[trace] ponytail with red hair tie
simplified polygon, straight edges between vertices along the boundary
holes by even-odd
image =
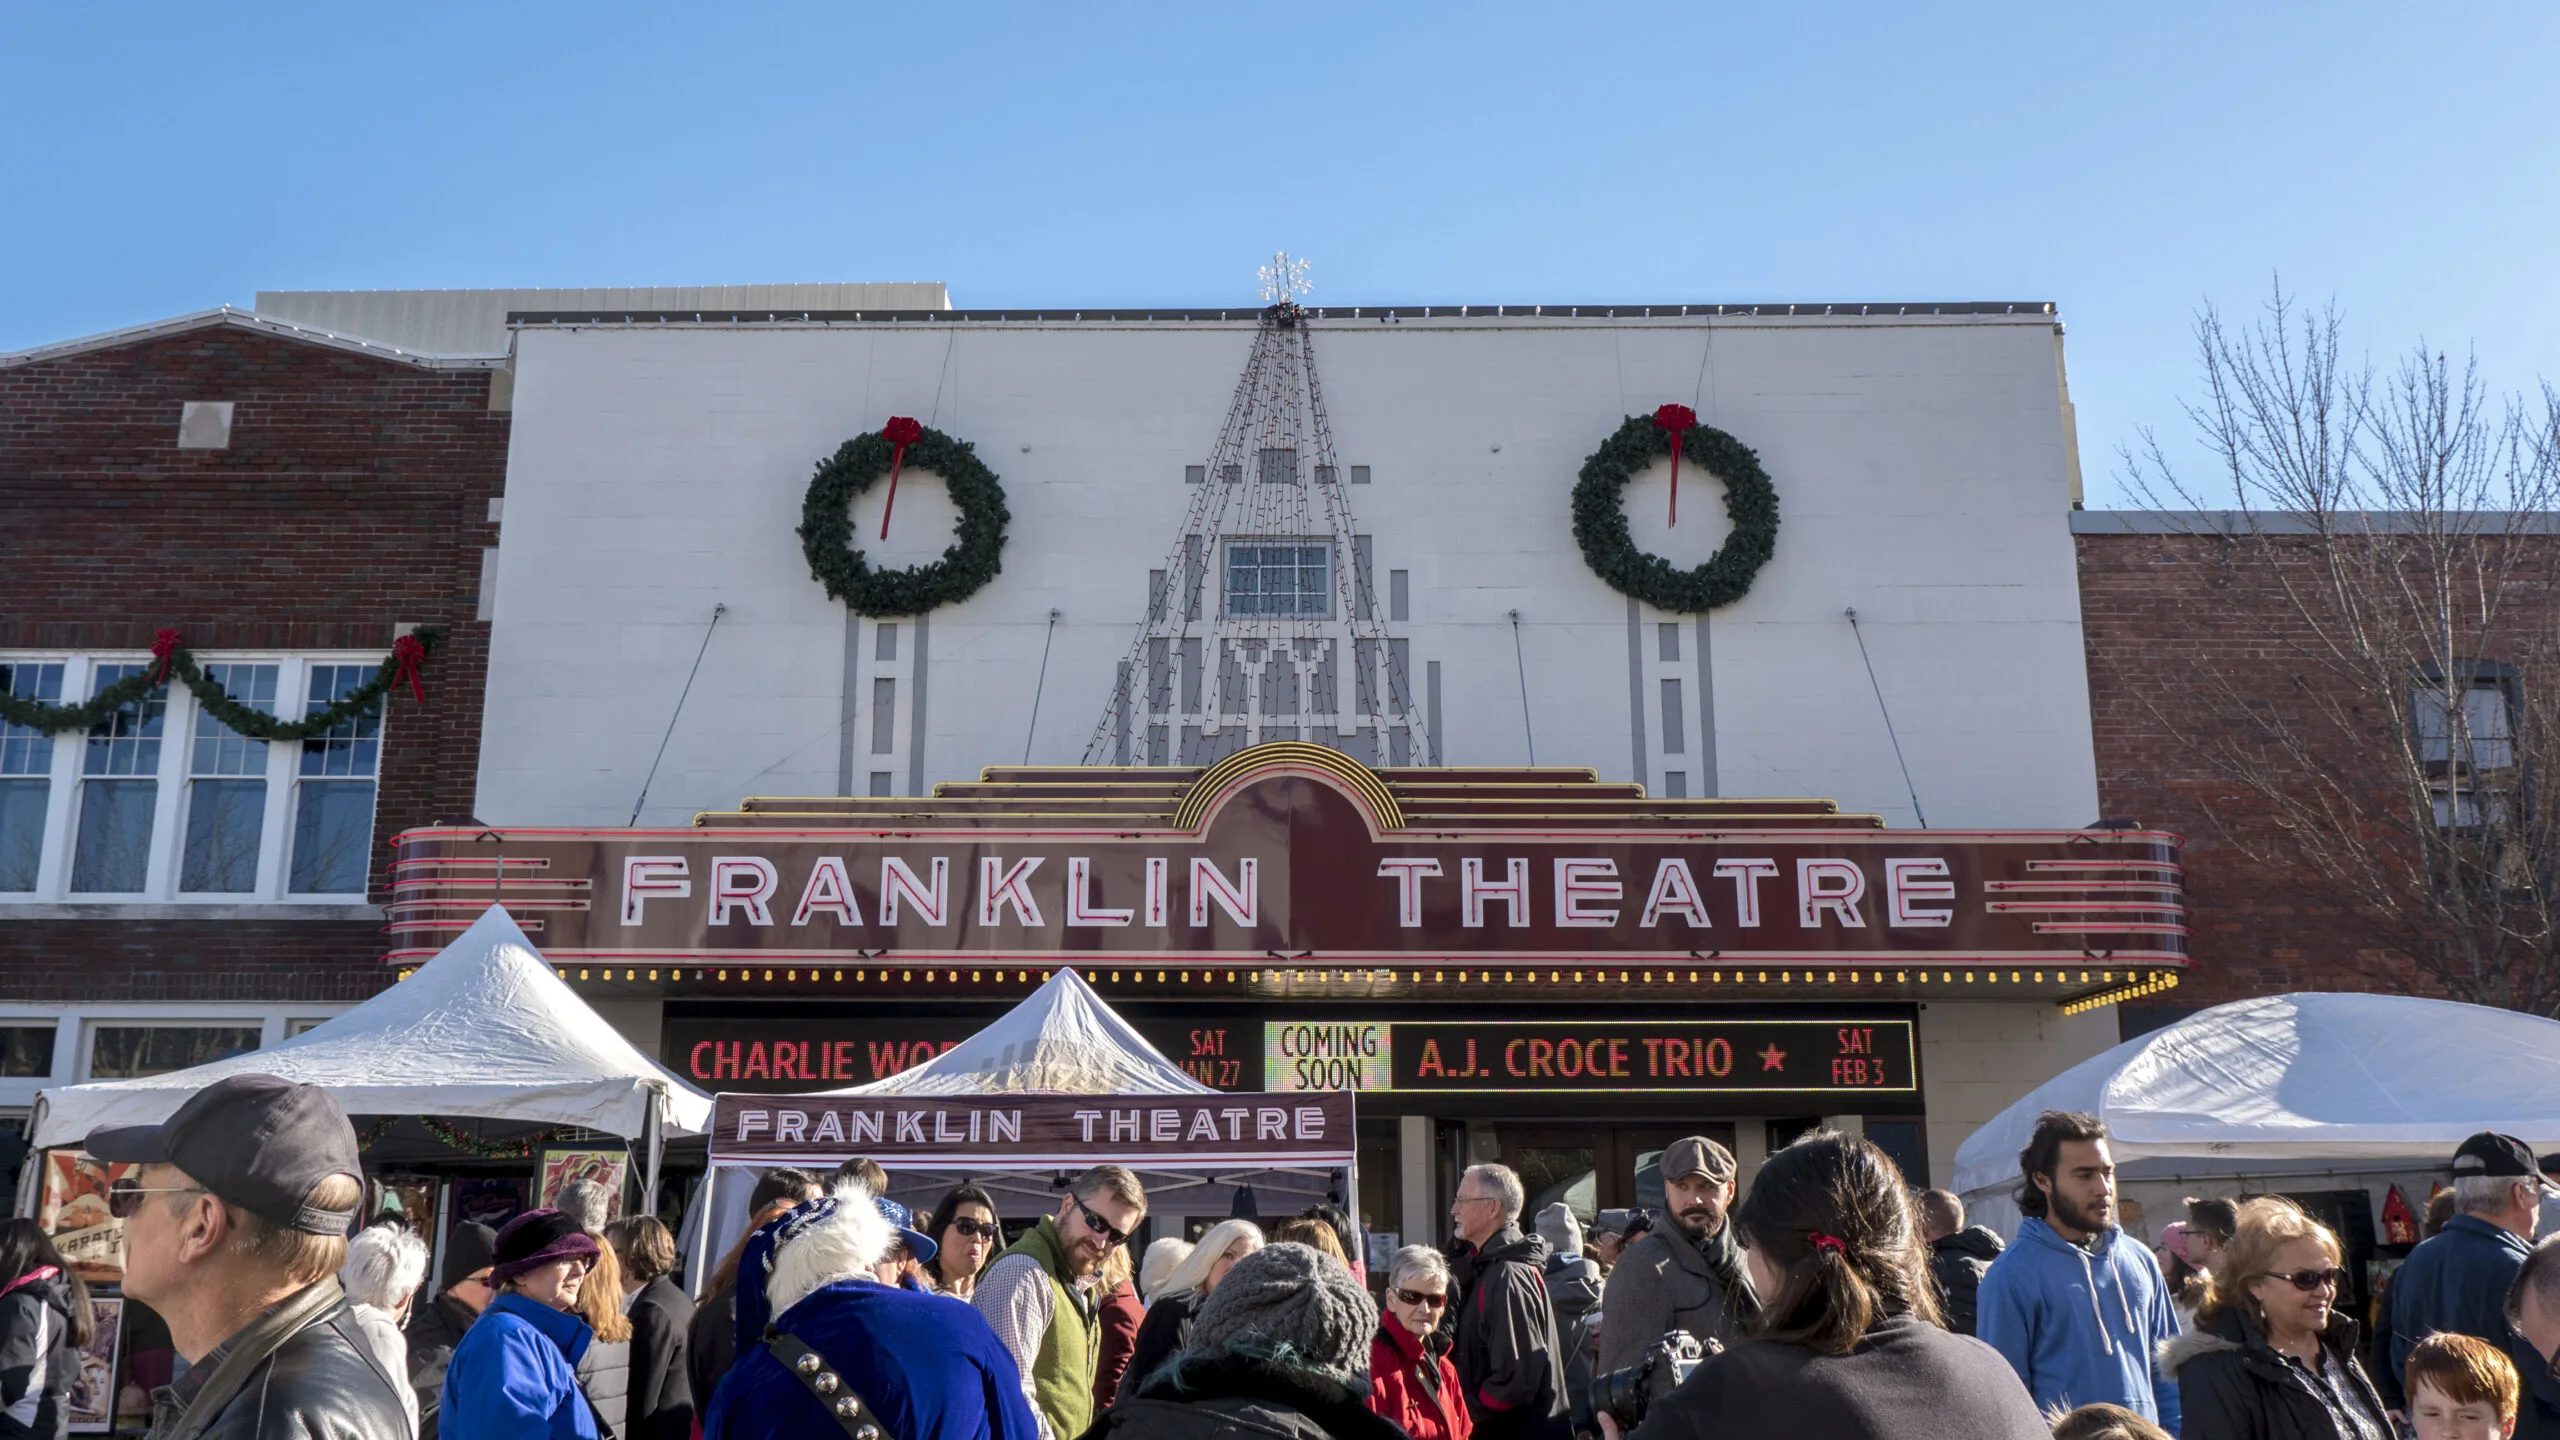
[[[1846,1256],[1847,1246],[1844,1240],[1839,1237],[1817,1231],[1809,1233],[1808,1239],[1813,1249],[1832,1252]]]

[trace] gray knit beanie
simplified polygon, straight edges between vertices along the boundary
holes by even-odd
[[[1535,1231],[1538,1236],[1547,1241],[1552,1250],[1569,1258],[1580,1257],[1583,1239],[1579,1222],[1568,1205],[1560,1200],[1543,1207],[1536,1216]]]
[[[1234,1264],[1192,1320],[1187,1355],[1209,1361],[1233,1355],[1276,1365],[1307,1381],[1339,1388],[1343,1399],[1368,1393],[1370,1346],[1379,1324],[1375,1303],[1343,1264],[1303,1244],[1271,1244]]]

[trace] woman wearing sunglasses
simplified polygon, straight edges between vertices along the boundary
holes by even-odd
[[[961,1183],[950,1190],[932,1212],[932,1222],[926,1231],[939,1247],[929,1276],[937,1293],[965,1300],[971,1298],[978,1276],[994,1253],[1002,1248],[1002,1228],[989,1193],[974,1183]]]
[[[1183,1350],[1188,1341],[1192,1318],[1237,1262],[1265,1247],[1265,1235],[1254,1221],[1230,1218],[1209,1228],[1187,1256],[1165,1279],[1159,1294],[1152,1295],[1116,1394],[1121,1401],[1133,1396],[1148,1379]]]
[[[2180,1384],[2183,1440],[2392,1440],[2382,1401],[2357,1358],[2357,1326],[2335,1307],[2344,1279],[2339,1242],[2331,1232],[2289,1201],[2268,1196],[2242,1204],[2235,1233],[2217,1258],[2195,1330],[2162,1347],[2161,1368]]]
[[[1454,1365],[1448,1357],[1448,1336],[1439,1329],[1450,1302],[1452,1283],[1445,1256],[1430,1246],[1408,1245],[1394,1253],[1389,1266],[1379,1329],[1372,1343],[1370,1409],[1401,1426],[1413,1440],[1468,1440],[1472,1426]]]

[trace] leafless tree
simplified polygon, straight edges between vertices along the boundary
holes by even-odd
[[[2324,891],[2455,999],[2560,1014],[2560,548],[2560,403],[2546,383],[2537,396],[2494,397],[2476,371],[2420,344],[2385,372],[2345,358],[2336,306],[2310,312],[2277,288],[2261,316],[2237,327],[2209,308],[2195,322],[2204,398],[2184,407],[2212,461],[2210,477],[2182,468],[2151,433],[2121,455],[2144,504],[2213,542],[2167,547],[2231,602],[2223,612],[2248,631],[2199,646],[2188,696],[2154,698],[2153,714],[2211,779],[2198,798],[2222,835],[2259,866]],[[2305,934],[2305,949],[2347,937]]]

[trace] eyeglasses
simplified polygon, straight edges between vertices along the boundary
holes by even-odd
[[[948,1227],[966,1238],[975,1238],[979,1237],[996,1238],[1001,1235],[1001,1222],[993,1220],[982,1221],[972,1217],[961,1217],[950,1221]]]
[[[1448,1297],[1444,1292],[1424,1292],[1395,1288],[1392,1292],[1396,1298],[1403,1303],[1417,1308],[1436,1309],[1445,1307]]]
[[[2325,1287],[2334,1290],[2342,1290],[2346,1285],[2347,1273],[2343,1268],[2305,1269],[2289,1273],[2263,1272],[2259,1278],[2272,1278],[2286,1281],[2298,1290],[2306,1293],[2316,1291]]]
[[[143,1196],[151,1194],[182,1193],[210,1194],[203,1186],[145,1187],[128,1178],[118,1178],[109,1183],[107,1198],[108,1209],[111,1217],[121,1220],[131,1218],[141,1210]]]
[[[1106,1248],[1117,1248],[1127,1243],[1128,1234],[1112,1226],[1091,1208],[1082,1197],[1070,1195],[1086,1226],[1105,1240]]]
[[[1497,1203],[1497,1197],[1482,1195],[1471,1195],[1462,1193],[1456,1196],[1453,1202],[1453,1206],[1474,1203]]]

